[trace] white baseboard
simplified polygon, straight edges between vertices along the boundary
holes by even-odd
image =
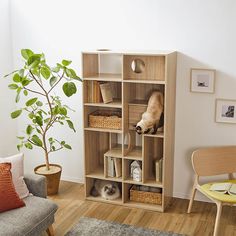
[[[200,193],[196,193],[196,195],[194,199],[195,200],[204,202],[208,202],[212,203],[212,201]],[[182,199],[187,199],[187,200],[191,198],[190,194],[175,192],[173,194],[174,197]]]
[[[76,178],[68,176],[66,176],[62,175],[61,178],[61,180],[72,182],[77,183],[82,183],[83,184],[84,183],[84,179],[82,178]]]

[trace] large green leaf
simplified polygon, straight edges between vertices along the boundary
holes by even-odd
[[[20,77],[24,77],[24,69],[20,69],[22,70],[18,70],[20,71],[18,72]]]
[[[18,143],[17,148],[19,152],[20,150],[23,146],[23,144],[19,144]]]
[[[30,125],[28,125],[26,129],[26,132],[29,136],[31,134],[34,128]]]
[[[76,78],[77,77],[76,72],[72,69],[68,69],[68,72],[71,78]]]
[[[27,60],[30,58],[28,57],[31,57],[34,53],[29,49],[22,49],[21,52],[22,57]]]
[[[8,87],[9,88],[14,90],[18,88],[18,85],[16,84],[9,84]]]
[[[28,95],[28,91],[26,90],[23,91],[23,92],[26,97]]]
[[[37,135],[33,135],[31,139],[33,143],[37,146],[42,147],[43,145],[41,140]]]
[[[36,131],[40,134],[42,134],[42,131],[40,129],[36,128]]]
[[[72,61],[66,60],[62,60],[62,64],[65,66],[66,66],[70,65]]]
[[[40,63],[41,55],[39,54],[35,54],[31,56],[30,56],[27,61],[28,66],[31,68],[35,68]]]
[[[42,67],[40,70],[41,75],[46,79],[48,79],[49,78],[51,74],[50,70],[46,67]]]
[[[36,97],[34,98],[33,98],[29,100],[26,102],[26,106],[30,106],[34,104],[37,100],[39,98]]]
[[[31,119],[33,119],[35,116],[33,112],[32,112],[30,113],[29,113],[28,117]]]
[[[32,68],[31,71],[33,74],[39,77],[40,75],[39,68],[37,66],[36,68]]]
[[[51,68],[52,71],[56,73],[58,73],[60,71],[60,67],[58,66]]]
[[[48,140],[50,144],[51,144],[55,142],[53,138],[51,136]]]
[[[29,143],[25,143],[25,147],[28,149],[33,149],[33,148],[32,144],[28,142]]]
[[[43,107],[43,103],[41,101],[37,101],[36,104],[36,105],[41,107],[42,105]]]
[[[64,82],[63,89],[63,90],[66,96],[69,97],[76,93],[77,91],[76,85],[72,82],[66,82],[65,84]]]
[[[71,78],[72,76],[70,71],[67,67],[65,70],[65,72],[67,77]]]
[[[17,83],[20,82],[21,82],[22,78],[17,72],[15,75],[14,73],[13,80],[13,81]]]
[[[66,116],[67,114],[67,109],[64,107],[60,107],[59,110],[59,114]]]
[[[35,117],[36,123],[40,126],[44,125],[43,124],[43,120],[42,117],[38,116]]]
[[[71,150],[72,148],[70,145],[66,144],[62,145],[66,148]]]
[[[57,104],[52,110],[52,114],[55,115],[59,114],[59,108]]]
[[[17,136],[17,139],[22,140],[24,140],[25,137],[21,136]]]
[[[22,85],[22,86],[26,87],[24,86],[26,86],[30,84],[32,80],[30,80],[26,78],[21,81]]]
[[[49,82],[51,87],[57,82],[57,77],[53,76],[51,77]]]
[[[15,100],[16,103],[18,103],[20,99],[20,94],[22,89],[23,88],[19,87],[17,89],[17,94]]]
[[[75,132],[76,132],[75,128],[74,127],[73,122],[69,120],[66,120],[66,122],[67,122],[69,127]]]
[[[48,123],[50,120],[50,118],[46,118],[44,121],[44,123]]]
[[[22,110],[17,110],[11,113],[11,118],[14,119],[20,116],[22,112]]]
[[[66,72],[69,77],[79,81],[83,81],[81,79],[76,73],[73,69],[66,69]]]

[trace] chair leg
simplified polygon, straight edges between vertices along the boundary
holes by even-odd
[[[192,190],[191,198],[189,204],[187,213],[191,213],[191,211],[194,199],[196,192],[197,188],[196,190],[195,183]]]
[[[222,203],[220,202],[218,203],[217,204],[217,213],[215,223],[214,230],[214,234],[212,235],[217,236],[219,232],[219,226],[220,220],[222,209]]]
[[[50,225],[46,231],[48,235],[49,236],[54,236],[54,230],[52,225]]]

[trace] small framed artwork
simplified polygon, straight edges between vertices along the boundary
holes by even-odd
[[[191,69],[191,86],[190,90],[191,92],[208,93],[214,93],[215,87],[215,70],[207,69]]]
[[[217,99],[216,99],[216,109],[215,120],[216,122],[227,123],[236,123],[236,100]]]

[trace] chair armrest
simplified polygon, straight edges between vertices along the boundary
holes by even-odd
[[[30,193],[31,193],[35,196],[36,196],[40,197],[45,198],[47,197],[46,182],[46,177],[39,175],[33,174],[31,175],[25,175],[24,178],[26,184],[28,188]]]

